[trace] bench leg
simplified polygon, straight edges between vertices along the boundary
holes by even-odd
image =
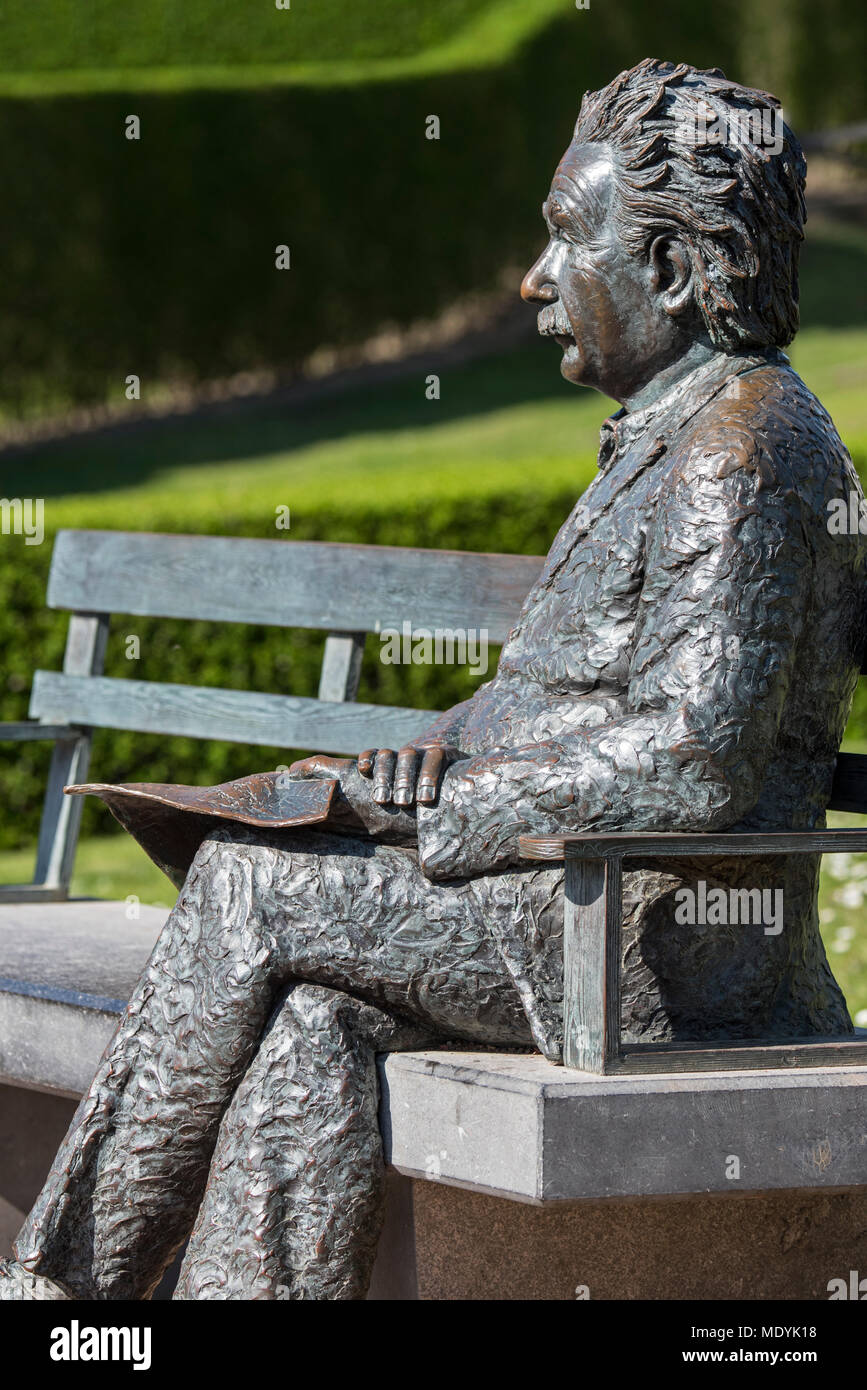
[[[620,1051],[620,982],[622,861],[618,858],[605,859],[567,859],[565,870],[564,983],[564,1063],[566,1067],[603,1074],[610,1070]]]

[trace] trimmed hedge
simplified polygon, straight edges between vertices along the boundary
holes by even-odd
[[[297,0],[290,11],[279,11],[272,0],[259,4],[226,5],[223,0],[191,0],[167,5],[165,0],[140,0],[122,11],[115,0],[88,0],[86,24],[82,22],[81,0],[54,0],[47,19],[44,5],[37,0],[3,16],[0,72],[139,69],[151,67],[189,67],[260,64],[397,57],[440,44],[490,6],[492,0],[438,0],[433,4],[410,0],[319,0],[309,5]]]
[[[583,89],[600,86],[625,66],[659,50],[702,66],[717,64],[749,81],[780,77],[792,116],[807,126],[860,115],[862,11],[845,20],[849,42],[841,47],[842,0],[829,0],[831,25],[819,23],[815,7],[793,9],[792,68],[778,73],[774,44],[755,32],[749,44],[727,8],[696,9],[692,0],[667,0],[663,43],[658,8],[633,0],[577,12],[569,7],[502,64],[443,73],[358,83],[93,93],[0,99],[0,183],[4,195],[0,250],[0,412],[24,416],[91,401],[122,400],[126,376],[139,375],[145,395],[163,381],[197,381],[265,367],[292,370],[319,346],[357,343],[385,324],[432,317],[462,293],[494,286],[505,265],[527,264],[541,237],[539,209],[552,167],[568,140]],[[128,142],[124,122],[130,112],[141,117],[142,138]],[[433,112],[441,119],[441,140],[425,139],[425,118]],[[291,270],[275,269],[275,247],[290,246]],[[834,61],[834,83],[828,83],[822,56]]]
[[[113,617],[106,664],[107,675],[315,696],[325,635],[251,626],[134,618]],[[384,514],[373,506],[308,513],[292,523],[292,540],[305,539],[545,554],[559,525],[574,504],[574,492],[562,490],[546,496],[537,488],[481,499],[449,499],[420,511],[410,506]],[[54,536],[47,535],[43,546],[26,548],[20,537],[0,537],[0,648],[4,653],[4,679],[0,685],[0,720],[26,719],[33,668],[60,669],[67,616],[48,612],[43,605]],[[105,781],[146,780],[212,784],[289,761],[301,751],[102,731],[95,735],[92,776]],[[378,660],[376,638],[369,637],[359,700],[442,709],[467,697],[485,677],[473,678],[464,667],[387,666]],[[48,744],[0,744],[0,848],[18,848],[30,842],[37,832],[50,752]],[[212,534],[262,536],[261,521],[222,515],[197,529]],[[137,515],[136,529],[185,530],[156,506],[152,515]],[[108,819],[98,805],[85,805],[85,829],[105,831]],[[134,633],[141,639],[141,659],[132,664],[126,657],[125,637]],[[489,676],[499,655],[491,650]],[[119,528],[130,524],[119,517]]]
[[[270,628],[114,616],[105,667],[108,675],[301,695],[316,695],[324,635]],[[543,554],[575,501],[575,491],[561,487],[547,493],[537,485],[495,496],[452,498],[424,507],[392,508],[386,513],[373,506],[309,511],[292,524],[292,539],[323,539],[362,543]],[[21,538],[3,537],[0,552],[0,648],[4,653],[4,679],[0,684],[0,720],[25,720],[33,669],[60,669],[67,616],[48,612],[43,603],[54,536],[47,535],[43,546],[24,548]],[[210,785],[287,762],[305,750],[274,749],[100,730],[95,736],[91,775],[105,781],[165,781]],[[358,699],[437,710],[467,698],[493,669],[499,653],[492,649],[488,674],[474,679],[466,668],[443,666],[390,666],[378,661],[376,637],[369,637]],[[50,752],[48,744],[0,744],[0,848],[19,848],[36,839]],[[261,519],[220,516],[197,528],[203,533],[261,536]],[[137,529],[184,530],[164,512],[164,503],[136,516]],[[848,733],[855,746],[867,740],[867,694],[859,692]],[[111,818],[92,800],[85,804],[84,832],[105,832]],[[126,637],[134,633],[140,637],[141,658],[132,665],[126,656]],[[129,527],[129,520],[119,516],[118,527]]]

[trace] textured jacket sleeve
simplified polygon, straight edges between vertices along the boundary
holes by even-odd
[[[620,718],[534,745],[498,748],[454,764],[445,774],[437,803],[418,811],[420,860],[428,877],[473,876],[518,861],[518,836],[615,829],[714,830],[733,825],[755,804],[771,757],[812,583],[809,530],[795,484],[747,431],[727,433],[724,447],[696,444],[669,465],[648,530],[645,569],[638,609],[625,709]]]
[[[454,706],[437,717],[419,736],[412,739],[412,745],[420,749],[439,746],[460,746],[461,735],[472,703],[471,698]]]

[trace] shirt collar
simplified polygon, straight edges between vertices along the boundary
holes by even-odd
[[[731,379],[757,367],[770,364],[788,365],[788,357],[776,347],[729,354],[719,352],[678,380],[656,400],[642,410],[632,411],[622,407],[602,423],[597,467],[606,472],[616,457],[632,447],[658,422],[669,414],[679,414],[681,423],[696,413]]]

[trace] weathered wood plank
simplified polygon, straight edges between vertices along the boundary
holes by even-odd
[[[27,884],[0,885],[0,904],[7,903],[64,902],[67,898],[67,889],[61,886],[51,887],[36,883]]]
[[[73,677],[55,672],[35,672],[30,713],[55,720],[63,715],[75,723],[87,719],[92,726],[291,748],[309,748],[328,753],[355,754],[372,745],[396,747],[419,735],[435,717],[435,712],[398,707],[336,702],[208,687],[197,687],[122,679]],[[87,780],[79,776],[66,778],[66,782]]]
[[[829,1066],[863,1066],[867,1061],[867,1032],[857,1029],[855,1036],[849,1039],[833,1038],[816,1038],[796,1039],[786,1043],[724,1044],[695,1043],[649,1044],[627,1044],[608,1069],[613,1074],[664,1074],[670,1072],[721,1072],[737,1070],[756,1070]]]
[[[79,736],[80,730],[65,725],[55,724],[44,724],[37,721],[29,721],[18,723],[0,723],[0,741],[51,741],[59,739],[73,739]]]
[[[829,806],[831,810],[867,814],[867,754],[838,754]]]
[[[86,780],[90,760],[91,738],[90,729],[86,727],[77,739],[58,741],[53,751],[44,801],[37,851],[34,883],[50,888],[67,888],[70,881],[83,808],[79,798],[66,797],[62,792],[65,785]],[[61,679],[82,680],[102,671],[109,627],[108,617],[90,611],[75,614],[70,618]],[[48,717],[53,721],[90,725],[86,707],[80,711],[77,719],[67,719],[63,713]]]
[[[360,678],[366,633],[330,633],[326,640],[317,698],[326,701],[353,701],[357,693]]]
[[[620,1008],[621,868],[619,859],[567,860],[565,883],[564,966],[564,1064],[568,1067],[604,1075],[618,1055],[620,1040]]]
[[[867,852],[867,829],[838,830],[744,834],[671,832],[618,832],[553,836],[521,836],[518,843],[523,858],[545,861],[621,857],[763,856],[767,854]]]
[[[241,622],[348,632],[366,632],[410,622],[414,627],[486,629],[491,643],[502,643],[516,618],[523,600],[541,570],[542,558],[405,548],[220,537],[68,530],[57,533],[48,590],[48,607],[140,615]]]

